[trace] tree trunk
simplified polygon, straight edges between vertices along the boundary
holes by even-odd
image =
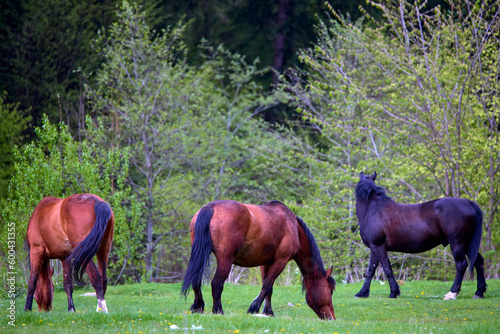
[[[279,7],[277,17],[277,33],[274,45],[274,50],[273,67],[277,72],[282,73],[283,69],[285,57],[286,32],[285,25],[290,13],[290,0],[279,0]],[[274,83],[277,84],[277,77],[275,74],[274,79]]]

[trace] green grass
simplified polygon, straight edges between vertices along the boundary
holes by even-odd
[[[188,311],[193,299],[191,292],[186,300],[180,296],[180,284],[143,284],[109,287],[106,298],[110,314],[95,313],[96,298],[79,296],[92,290],[76,290],[74,294],[76,313],[67,313],[67,297],[62,289],[55,292],[53,311],[48,313],[22,311],[25,299],[17,300],[16,328],[9,327],[5,312],[9,300],[1,300],[0,332],[54,333],[158,333],[170,332],[179,333],[360,333],[500,333],[500,280],[489,280],[485,300],[472,300],[475,289],[475,281],[464,282],[462,292],[457,300],[442,301],[451,286],[450,282],[421,281],[407,282],[401,286],[402,295],[396,299],[389,299],[389,284],[381,285],[377,280],[372,283],[371,296],[367,299],[354,299],[354,294],[359,291],[362,283],[340,284],[332,297],[337,321],[321,321],[306,304],[300,286],[283,287],[275,285],[273,297],[274,318],[258,317],[246,314],[247,309],[260,290],[259,286],[238,285],[226,284],[222,297],[225,316],[211,314],[212,300],[209,286],[203,286],[207,313],[203,314],[192,314]],[[182,329],[173,330],[169,327],[174,324]],[[193,326],[201,328],[193,331]],[[36,302],[33,307],[37,309]]]

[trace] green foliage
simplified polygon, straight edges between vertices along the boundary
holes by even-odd
[[[70,134],[68,128],[62,123],[58,126],[52,125],[46,116],[41,127],[35,129],[38,139],[21,149],[15,149],[15,163],[13,176],[10,181],[8,197],[1,202],[2,227],[2,238],[6,238],[7,222],[15,224],[18,262],[22,266],[22,245],[25,239],[25,232],[31,214],[42,198],[49,196],[62,198],[77,193],[93,193],[104,199],[111,205],[116,220],[113,254],[121,261],[125,261],[127,257],[135,257],[140,236],[139,211],[139,204],[130,193],[130,188],[124,184],[128,170],[128,162],[129,154],[127,149],[106,149],[101,145],[104,132],[102,125],[96,126],[92,124],[90,118],[87,119],[87,138],[80,142],[75,141]],[[6,254],[6,245],[2,244],[1,253]]]
[[[0,198],[3,198],[7,195],[8,181],[13,171],[14,166],[14,147],[21,144],[25,138],[24,132],[25,132],[31,119],[32,118],[25,113],[18,109],[19,104],[5,103],[6,93],[0,93],[0,118],[2,121],[0,124]]]
[[[256,116],[278,103],[277,95],[265,93],[256,79],[265,71],[259,70],[257,60],[249,65],[244,57],[230,52],[222,46],[215,48],[205,42],[202,46],[206,60],[198,72],[210,79],[210,85],[213,86],[214,105],[208,106],[212,111],[203,122],[205,135],[198,138],[204,153],[198,156],[203,159],[204,174],[209,177],[207,181],[210,187],[206,197],[214,199],[228,198],[259,203],[275,199],[293,198],[300,199],[303,185],[300,175],[302,160],[288,154],[297,143],[289,129],[278,126],[273,128]]]
[[[129,147],[131,151],[131,180],[133,188],[145,204],[142,214],[145,222],[145,272],[142,277],[162,279],[162,270],[172,272],[177,279],[185,264],[189,245],[185,236],[191,216],[202,206],[212,199],[230,198],[259,203],[290,196],[299,197],[302,182],[296,174],[301,161],[287,158],[287,153],[293,144],[291,137],[284,128],[271,129],[256,116],[276,103],[276,97],[265,92],[255,81],[262,73],[256,62],[248,64],[243,56],[231,53],[221,46],[213,47],[206,41],[201,46],[206,61],[199,67],[187,66],[186,50],[183,40],[184,26],[180,25],[156,33],[149,30],[145,14],[137,5],[124,2],[117,15],[118,21],[112,24],[107,35],[101,35],[98,44],[106,62],[98,73],[96,90],[89,87],[95,110],[105,115],[112,131],[108,142]]]
[[[382,16],[354,23],[333,11],[328,19],[318,21],[316,40],[297,55],[301,66],[282,75],[278,93],[258,83],[269,81],[271,71],[262,70],[262,65],[230,50],[237,48],[252,59],[258,56],[267,64],[281,57],[272,51],[279,34],[296,43],[284,52],[289,54],[308,33],[300,25],[317,20],[312,14],[324,5],[314,2],[235,2],[231,8],[216,2],[143,1],[143,7],[123,1],[115,14],[112,8],[117,1],[66,3],[51,0],[41,5],[31,0],[15,6],[9,2],[5,17],[16,17],[17,28],[0,37],[1,67],[13,69],[2,82],[20,104],[6,104],[4,95],[0,101],[1,168],[4,180],[13,175],[3,219],[15,221],[21,232],[34,206],[45,195],[59,196],[84,191],[100,194],[110,202],[117,217],[117,227],[111,263],[122,282],[180,279],[189,255],[188,223],[195,212],[210,200],[229,198],[257,204],[276,199],[288,204],[313,229],[326,265],[333,264],[336,272],[361,279],[368,259],[368,250],[360,240],[352,195],[360,171],[379,171],[381,184],[397,202],[413,203],[444,196],[467,197],[478,202],[486,215],[482,249],[489,277],[498,277],[500,268],[498,249],[500,234],[498,209],[500,201],[498,101],[499,56],[497,2],[459,2],[446,11],[439,6],[427,11],[424,1],[392,1],[370,2]],[[449,249],[438,248],[422,255],[393,254],[391,259],[400,279],[449,279],[454,270]],[[28,119],[19,111],[29,105],[36,109],[32,114],[37,125],[43,110],[53,119],[77,120],[77,142],[65,126],[54,127],[46,120],[36,133],[38,139],[18,152],[12,145],[21,145]],[[296,124],[271,126],[260,118],[285,100],[301,117]],[[165,18],[179,20],[181,11],[196,20],[167,26]],[[105,126],[85,123],[85,114],[99,117]],[[287,14],[291,24],[275,23],[274,14]],[[230,40],[235,30],[246,42]],[[255,270],[248,274],[248,279],[255,282]],[[265,26],[265,34],[253,34]],[[39,15],[50,11],[49,20]],[[150,30],[151,24],[165,29]],[[296,280],[292,269],[288,275]]]
[[[318,27],[318,43],[300,53],[299,58],[304,65],[303,69],[290,70],[282,79],[281,90],[284,97],[293,105],[297,106],[297,111],[302,115],[304,123],[318,140],[318,144],[306,146],[303,154],[312,168],[308,180],[313,191],[301,204],[287,203],[297,215],[301,216],[312,229],[323,252],[325,265],[333,264],[338,272],[343,272],[362,277],[363,263],[358,259],[366,257],[367,249],[362,245],[357,228],[357,221],[355,216],[353,192],[359,172],[365,168],[373,169],[380,166],[377,161],[370,161],[371,151],[364,145],[374,140],[374,136],[362,111],[364,107],[360,94],[351,88],[350,83],[333,70],[334,64],[344,63],[343,71],[358,78],[363,78],[366,69],[360,59],[361,55],[354,55],[358,41],[355,33],[330,20],[329,25],[321,21]],[[336,36],[343,36],[342,40]]]
[[[499,20],[495,14],[499,4],[489,7],[482,3],[464,2],[445,13],[439,6],[427,11],[424,2],[381,1],[371,3],[383,12],[383,18],[364,26],[359,23],[353,23],[333,11],[334,18],[318,26],[318,42],[299,55],[305,67],[290,72],[283,80],[283,90],[320,139],[320,145],[309,152],[310,158],[317,163],[316,192],[301,210],[312,219],[322,220],[317,229],[334,246],[338,239],[339,258],[344,266],[358,262],[357,247],[361,247],[356,231],[352,193],[360,171],[378,170],[380,183],[396,201],[404,203],[421,202],[442,196],[467,197],[479,203],[485,214],[482,252],[486,255],[488,275],[498,276],[498,205],[500,201],[498,167],[500,154],[498,118],[493,110],[498,109],[498,39],[489,32],[498,30]],[[426,268],[429,263],[440,262],[443,266],[433,264],[430,277],[447,278],[447,271],[453,270],[449,251],[433,250],[420,259],[406,260],[409,270],[416,262]],[[396,255],[395,266],[401,265],[404,258]]]

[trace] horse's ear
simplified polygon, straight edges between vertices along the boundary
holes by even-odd
[[[374,173],[370,178],[372,181],[375,181],[377,177],[377,173],[375,170]]]
[[[365,178],[364,173],[362,172],[360,172],[359,177],[360,180],[364,180]]]
[[[333,268],[333,264],[327,271],[326,273],[326,277],[330,277],[332,273]]]

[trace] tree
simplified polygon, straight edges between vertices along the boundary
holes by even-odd
[[[451,11],[443,12],[439,6],[426,12],[424,2],[414,4],[386,2],[377,4],[384,14],[385,23],[372,30],[366,30],[360,46],[373,60],[374,64],[370,73],[379,78],[387,78],[363,89],[363,94],[368,101],[373,119],[372,123],[391,152],[372,145],[372,150],[397,179],[406,179],[408,188],[421,199],[439,196],[466,197],[476,201],[485,211],[485,234],[483,240],[483,251],[486,255],[486,267],[490,276],[498,276],[498,258],[492,238],[498,228],[498,205],[500,201],[498,169],[500,161],[500,151],[497,120],[494,110],[498,107],[497,84],[499,73],[499,42],[497,37],[500,24],[500,4],[497,0],[489,4],[464,1],[458,4],[450,3]],[[399,161],[394,159],[394,153],[398,155]]]
[[[425,1],[416,3],[386,1],[373,3],[383,14],[383,18],[364,27],[353,23],[332,11],[342,27],[332,21],[319,27],[319,42],[301,58],[308,66],[306,73],[306,94],[295,94],[307,120],[318,128],[323,139],[328,129],[334,129],[334,139],[352,137],[359,140],[348,142],[332,141],[326,148],[339,148],[328,153],[327,160],[339,156],[333,152],[351,150],[358,152],[358,171],[350,177],[355,178],[361,169],[368,166],[363,160],[370,161],[383,173],[390,190],[397,194],[400,202],[425,201],[441,196],[467,197],[478,202],[485,212],[485,232],[483,246],[488,274],[492,277],[498,276],[498,255],[495,247],[498,227],[499,181],[498,175],[499,157],[497,115],[494,111],[498,104],[497,85],[499,72],[498,53],[499,2],[449,4],[452,10],[445,12],[438,7],[425,11]],[[449,254],[438,249],[427,254],[422,263],[437,260],[442,265]],[[434,267],[432,275],[440,275]],[[352,124],[352,131],[344,129]],[[321,98],[328,103],[317,103]],[[351,119],[348,115],[358,115]]]
[[[187,252],[179,246],[188,246],[185,238],[189,221],[196,211],[209,200],[224,198],[255,200],[274,199],[283,184],[288,192],[301,185],[294,182],[287,184],[287,178],[275,178],[281,173],[292,178],[298,178],[293,169],[301,161],[291,161],[287,166],[274,156],[282,157],[286,144],[280,144],[287,136],[278,131],[271,131],[266,124],[254,118],[275,103],[277,98],[264,92],[254,79],[261,73],[256,64],[246,64],[245,57],[229,52],[221,46],[215,48],[204,42],[205,62],[198,67],[188,65],[185,57],[186,51],[181,35],[184,30],[182,25],[156,33],[149,31],[144,12],[136,6],[124,2],[118,14],[119,20],[111,26],[108,36],[101,39],[105,63],[97,78],[97,88],[91,91],[95,110],[107,116],[113,130],[109,139],[111,145],[130,147],[132,168],[130,180],[135,191],[144,203],[145,239],[145,276],[148,280],[180,278],[184,263],[164,263],[165,258],[185,258]]]
[[[370,63],[365,61],[362,55],[356,51],[357,35],[331,19],[328,24],[321,20],[317,28],[317,42],[310,48],[303,50],[297,54],[304,67],[287,70],[281,78],[280,90],[290,104],[297,107],[297,111],[302,117],[302,134],[306,149],[302,151],[312,166],[308,178],[313,190],[312,194],[299,205],[292,203],[290,205],[298,215],[311,222],[311,226],[319,236],[318,241],[321,248],[330,250],[323,256],[338,266],[337,270],[360,277],[363,273],[364,263],[358,259],[367,253],[359,237],[354,209],[355,203],[352,194],[357,181],[352,177],[364,168],[378,166],[377,162],[370,162],[370,153],[365,144],[372,139],[367,132],[368,123],[362,112],[363,100],[361,95],[351,89],[349,82],[339,77],[338,73],[332,70],[332,64],[343,63],[342,71],[362,80]],[[361,28],[359,22],[356,27]]]
[[[112,19],[117,0],[93,1],[68,1],[50,0],[42,2],[28,0],[18,3],[10,1],[5,2],[5,15],[6,21],[4,25],[0,24],[0,29],[6,33],[0,36],[0,48],[0,91],[7,90],[9,101],[19,103],[22,110],[30,109],[35,126],[41,124],[42,117],[45,113],[52,121],[65,121],[68,125],[72,123],[78,125],[72,129],[77,131],[85,126],[85,107],[83,93],[82,73],[88,74],[96,70],[101,61],[99,55],[93,51],[91,44],[98,30],[107,27]]]

